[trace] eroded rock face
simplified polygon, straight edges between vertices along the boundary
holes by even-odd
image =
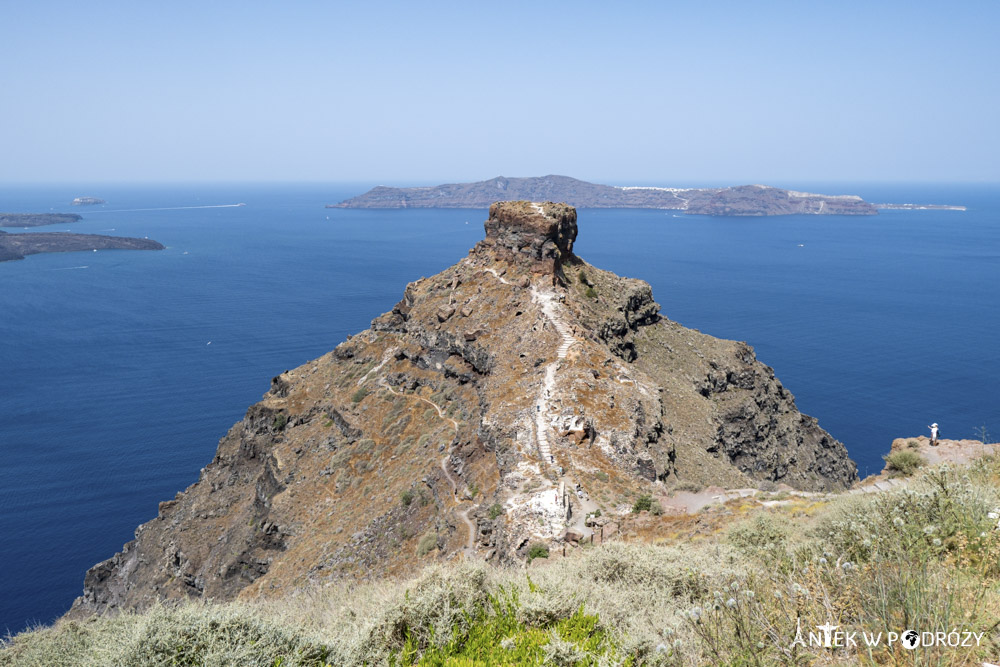
[[[492,206],[484,240],[465,259],[437,275],[408,284],[398,305],[328,354],[273,379],[269,391],[221,441],[216,455],[192,486],[160,506],[158,516],[140,527],[122,552],[90,569],[71,616],[141,608],[163,599],[275,595],[340,578],[367,578],[406,573],[435,560],[464,555],[497,563],[519,562],[532,540],[565,540],[567,535],[588,535],[583,516],[598,507],[610,521],[640,493],[662,494],[682,482],[740,488],[775,480],[806,490],[846,488],[857,476],[843,446],[795,408],[794,399],[747,345],[700,334],[664,318],[648,284],[596,269],[571,253],[577,230],[575,210],[560,204],[519,202]]]
[[[543,272],[556,273],[562,261],[572,257],[573,244],[577,235],[577,217],[575,209],[564,204],[513,201],[493,203],[489,211],[489,218],[484,224],[486,235],[486,243],[491,244],[511,260],[523,263],[525,259],[530,260],[533,269]]]

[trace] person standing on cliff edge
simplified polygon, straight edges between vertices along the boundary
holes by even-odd
[[[937,423],[933,423],[927,427],[931,430],[931,435],[930,442],[931,446],[937,446],[938,434],[939,429]]]

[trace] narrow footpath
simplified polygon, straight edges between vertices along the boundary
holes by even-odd
[[[434,408],[440,418],[451,423],[454,430],[454,435],[444,455],[440,461],[440,467],[453,492],[453,497],[456,502],[462,502],[458,495],[458,486],[456,481],[449,470],[449,462],[453,453],[454,446],[458,439],[459,427],[457,420],[448,417],[440,406],[430,400],[420,396],[404,394],[395,390],[380,378],[378,384],[392,394],[406,398],[414,398],[427,404]],[[463,550],[464,554],[468,557],[475,555],[475,543],[476,529],[475,525],[468,515],[471,508],[466,508],[460,511],[456,511],[457,515],[465,525],[468,531],[467,543]]]

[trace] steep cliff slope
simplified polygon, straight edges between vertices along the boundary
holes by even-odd
[[[639,493],[664,493],[680,483],[749,486],[770,480],[809,490],[841,490],[856,481],[856,471],[843,446],[795,408],[794,399],[746,345],[693,332],[660,316],[648,284],[595,269],[573,254],[577,212],[564,204],[509,202],[492,205],[484,239],[451,269],[407,285],[401,302],[327,355],[273,379],[271,389],[220,442],[216,456],[191,487],[160,506],[158,517],[141,526],[122,552],[90,569],[72,614],[142,608],[161,598],[275,595],[311,583],[405,573],[424,562],[461,556],[506,563],[522,558],[532,540],[560,541],[568,531],[586,535],[585,515],[600,509],[606,516],[626,510]]]

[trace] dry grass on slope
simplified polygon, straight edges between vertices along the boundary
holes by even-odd
[[[942,467],[923,469],[907,487],[880,494],[841,497],[825,505],[789,505],[734,514],[730,523],[692,544],[677,546],[613,543],[581,550],[578,557],[536,559],[527,570],[502,570],[470,563],[431,567],[414,579],[367,584],[339,584],[270,601],[159,607],[143,614],[62,623],[12,637],[0,651],[0,665],[322,665],[401,664],[500,665],[528,664],[779,665],[821,664],[974,665],[1000,657],[1000,494],[1000,463],[989,457],[966,468]],[[873,648],[793,645],[799,626],[807,635],[826,623],[848,632],[884,634],[882,644]],[[909,629],[927,633],[976,632],[981,640],[971,646],[923,646],[914,651],[886,641],[888,633]]]

